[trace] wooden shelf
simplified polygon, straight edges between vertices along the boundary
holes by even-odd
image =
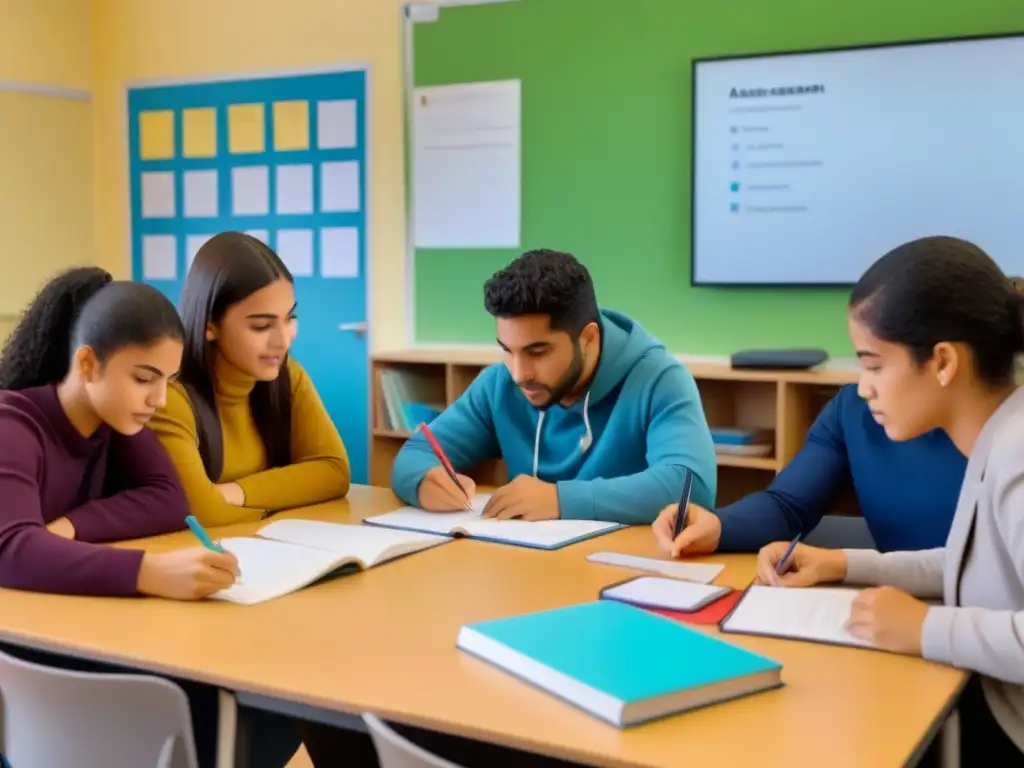
[[[807,431],[826,402],[844,385],[857,382],[856,364],[844,360],[810,371],[734,370],[722,359],[681,355],[676,357],[685,364],[696,380],[710,427],[738,427],[769,431],[773,434],[773,452],[765,456],[717,454],[719,473],[719,505],[768,485],[804,444]],[[501,353],[493,347],[457,346],[449,347],[426,347],[377,353],[371,359],[372,404],[370,483],[388,487],[393,459],[410,433],[392,428],[386,417],[381,390],[381,373],[390,370],[405,370],[421,379],[434,379],[430,389],[443,394],[445,408],[461,396],[484,368],[501,362]],[[496,486],[508,481],[503,461],[491,461],[468,472],[479,485]]]

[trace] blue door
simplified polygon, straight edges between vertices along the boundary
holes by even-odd
[[[366,73],[360,69],[307,75],[136,88],[128,92],[133,277],[156,286],[177,303],[186,271],[197,249],[213,234],[227,230],[247,231],[275,249],[294,274],[299,313],[298,336],[291,352],[311,376],[350,453],[353,482],[368,482],[368,374],[366,270]]]

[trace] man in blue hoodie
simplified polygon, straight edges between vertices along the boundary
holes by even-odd
[[[712,506],[716,495],[716,462],[712,440],[695,382],[688,370],[636,322],[617,312],[599,309],[590,273],[571,255],[546,249],[527,252],[485,283],[485,309],[496,318],[497,340],[506,362],[485,368],[464,394],[429,425],[471,496],[476,486],[463,473],[488,458],[504,458],[511,481],[493,493],[482,514],[498,519],[587,519],[649,525],[665,505],[678,499],[687,469],[693,473],[692,499],[697,505]],[[407,504],[438,512],[465,508],[466,498],[446,474],[423,434],[417,434],[402,447],[392,467],[392,489]]]

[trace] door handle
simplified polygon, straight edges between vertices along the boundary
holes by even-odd
[[[368,330],[368,325],[366,321],[359,322],[343,323],[339,325],[339,330],[346,332],[350,332],[359,335],[365,335]]]

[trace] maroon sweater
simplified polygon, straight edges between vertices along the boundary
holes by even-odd
[[[59,593],[116,596],[135,595],[143,551],[103,546],[104,542],[148,536],[185,528],[188,506],[173,465],[154,433],[148,429],[128,438],[104,426],[87,439],[67,419],[53,385],[18,391],[0,391],[0,587]],[[65,515],[75,527],[76,540],[68,540],[49,532],[45,525]]]

